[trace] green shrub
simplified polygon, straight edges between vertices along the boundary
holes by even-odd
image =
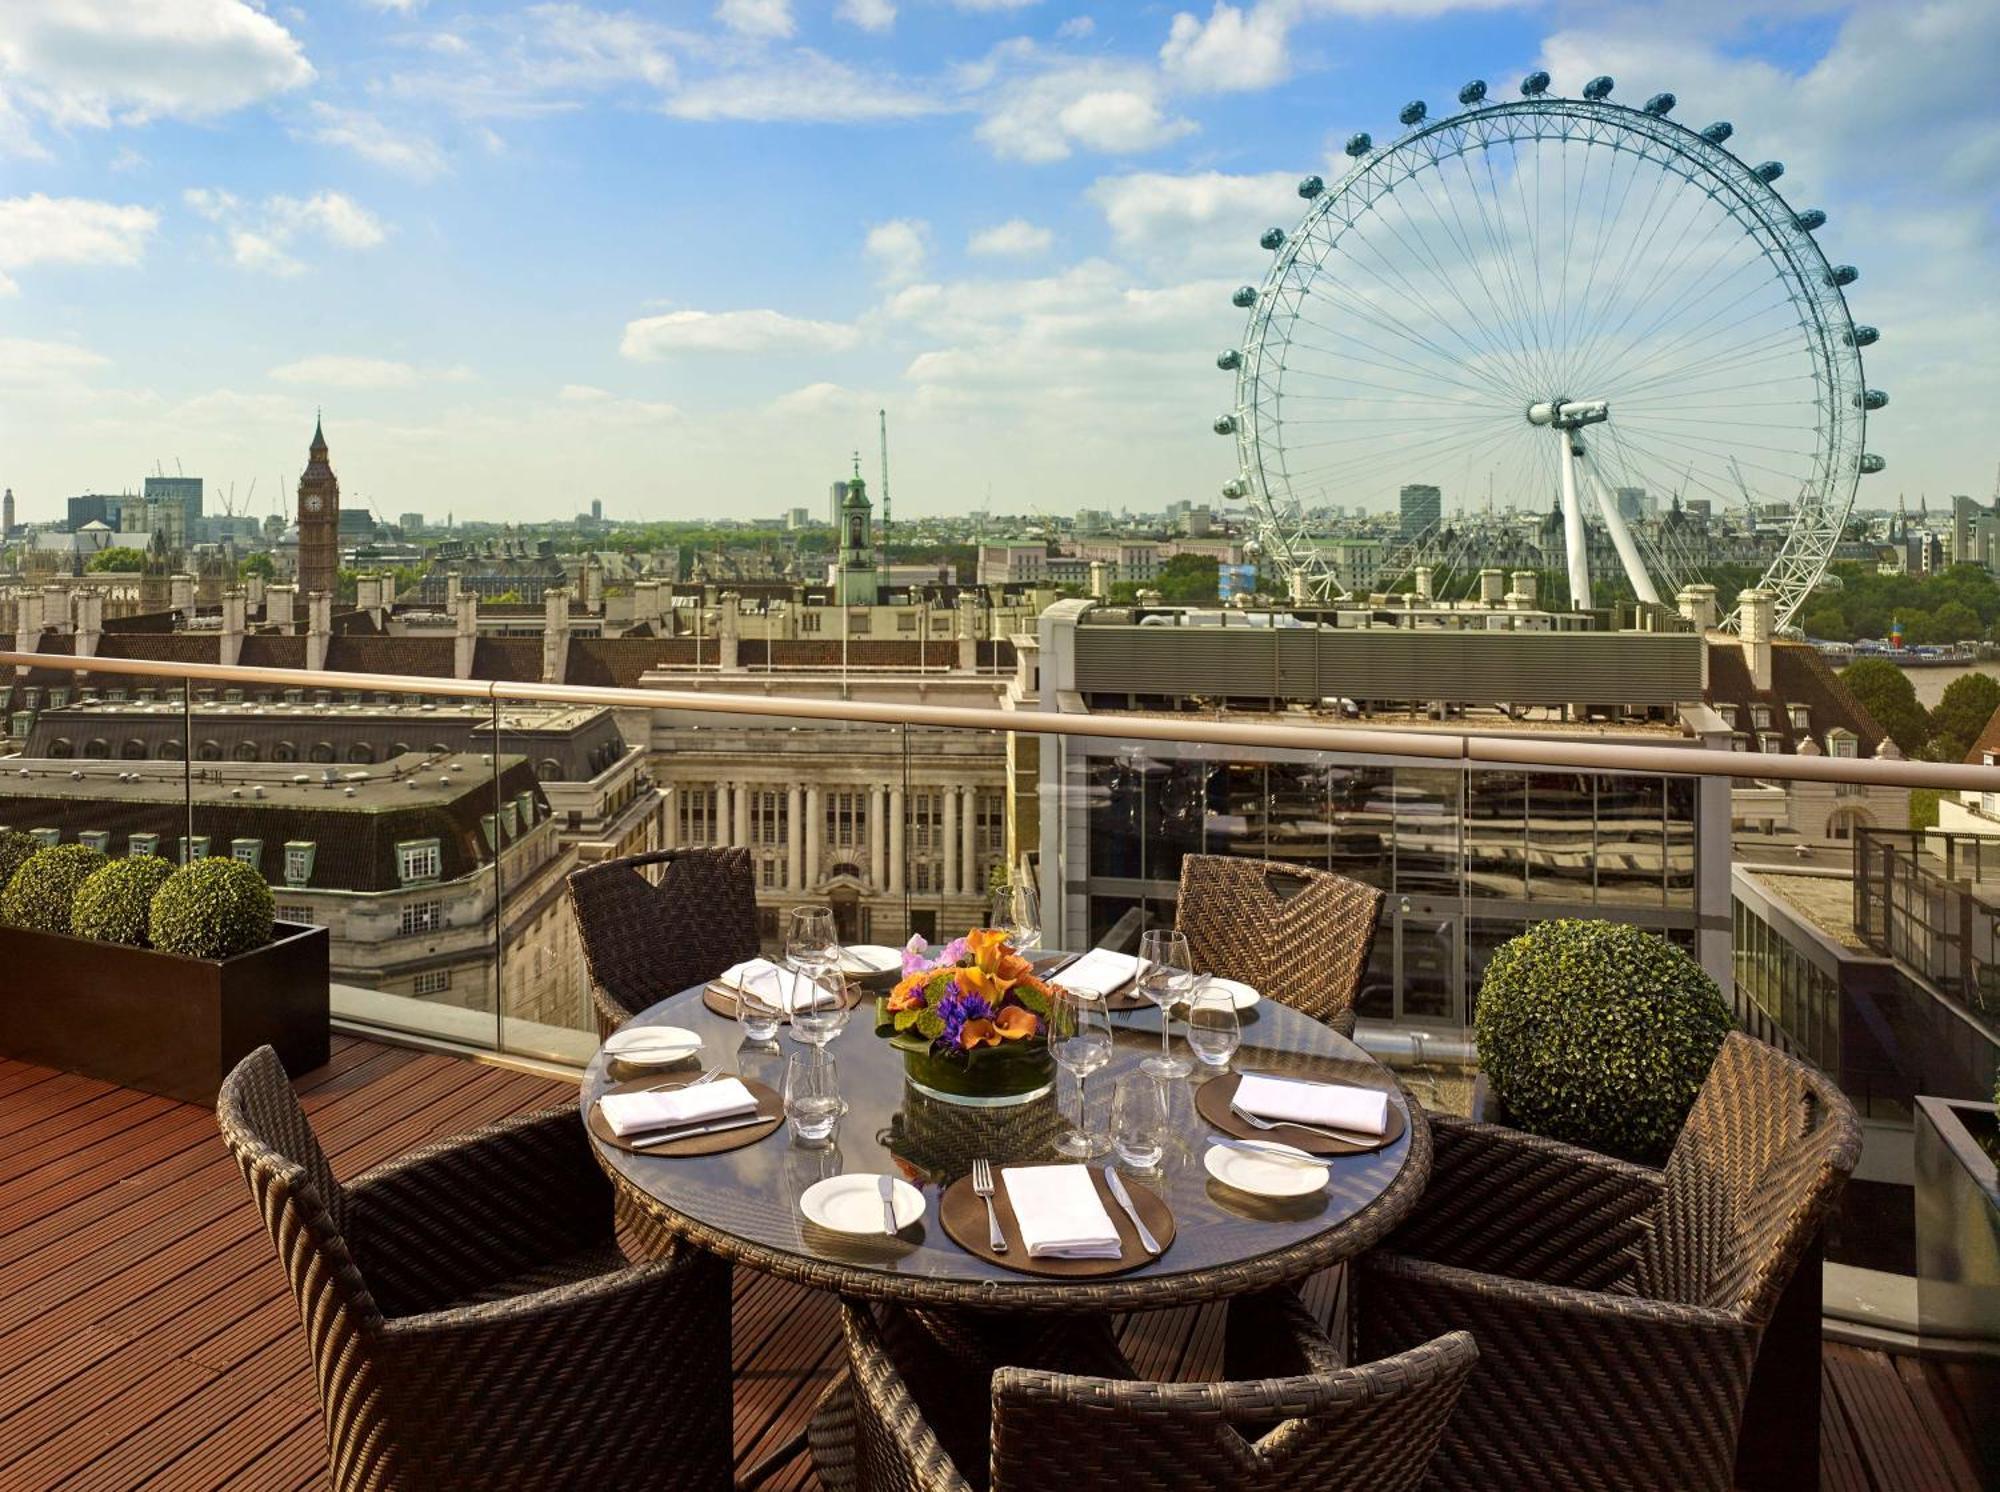
[[[72,910],[72,931],[79,937],[140,947],[148,946],[150,906],[155,893],[175,872],[170,861],[155,855],[142,855],[113,861],[91,875],[77,892]]]
[[[0,898],[0,922],[27,929],[66,934],[71,931],[72,904],[85,881],[108,862],[101,852],[78,843],[39,848],[17,869]]]
[[[1481,1066],[1511,1125],[1645,1164],[1663,1163],[1733,1022],[1718,986],[1693,958],[1662,938],[1634,927],[1609,922],[1560,919],[1539,924],[1496,951],[1488,966],[1476,1008],[1475,1035]]]
[[[256,869],[232,859],[204,858],[174,872],[152,897],[148,933],[155,948],[193,958],[222,960],[270,942],[274,922],[274,903],[268,886]]]
[[[43,846],[31,835],[21,830],[0,830],[0,892],[4,890],[22,864]]]

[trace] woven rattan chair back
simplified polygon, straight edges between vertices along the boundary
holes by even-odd
[[[1665,1186],[1651,1226],[1640,1242],[1635,1286],[1641,1296],[1732,1311],[1759,1325],[1768,1321],[1799,1258],[1817,1233],[1858,1158],[1861,1131],[1853,1107],[1834,1085],[1816,1071],[1739,1032],[1727,1037],[1665,1168]]]
[[[247,1182],[296,1296],[307,1338],[326,1424],[334,1486],[338,1492],[371,1492],[403,1485],[402,1457],[385,1430],[381,1385],[368,1340],[382,1328],[382,1317],[350,1255],[342,1230],[346,1199],[294,1095],[280,1059],[268,1045],[249,1055],[226,1079],[218,1096],[218,1119],[223,1137]]]
[[[656,852],[604,862],[573,871],[567,881],[604,1034],[657,1001],[712,979],[758,952],[754,867],[748,849],[710,847]],[[652,866],[661,866],[656,883],[644,873]]]
[[[1170,1384],[1068,1376],[1010,1367],[994,1375],[991,1492],[1041,1492],[1049,1487],[1134,1492],[1228,1488],[1233,1492],[1334,1492],[1334,1488],[1391,1492],[1419,1485],[1478,1353],[1469,1334],[1458,1331],[1383,1361],[1312,1376],[1210,1384]]]
[[[1351,1011],[1369,961],[1384,896],[1379,890],[1340,875],[1278,862],[1209,855],[1190,855],[1183,858],[1176,927],[1187,936],[1196,971],[1239,980],[1322,1021],[1331,1022]]]

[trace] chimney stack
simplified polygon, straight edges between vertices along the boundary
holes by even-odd
[[[222,592],[220,645],[218,661],[224,666],[234,666],[240,661],[247,620],[247,598],[243,589],[231,588]]]
[[[307,671],[316,673],[326,670],[332,633],[332,594],[322,591],[313,591],[307,598],[308,618],[307,635]]]
[[[1428,566],[1417,566],[1414,571],[1414,594],[1418,601],[1429,603],[1433,598],[1433,569]]]
[[[266,591],[266,622],[289,634],[295,622],[295,605],[298,594],[298,586],[291,584],[273,584]]]
[[[565,587],[551,587],[544,591],[545,619],[542,682],[552,684],[564,682],[571,629],[570,616],[571,592]]]
[[[725,591],[718,596],[718,634],[719,668],[724,673],[738,672],[740,668],[740,643],[741,595],[735,591]]]
[[[93,589],[85,588],[74,593],[75,638],[74,655],[78,657],[96,656],[101,638],[104,599],[101,593]]]
[[[1680,615],[1704,632],[1717,627],[1719,616],[1716,587],[1708,584],[1690,584],[1682,589],[1676,598]]]
[[[1505,588],[1505,578],[1502,570],[1495,568],[1484,568],[1479,573],[1479,599],[1482,606],[1498,609],[1504,602]]]
[[[1759,589],[1749,589],[1739,593],[1740,634],[1746,665],[1750,671],[1755,689],[1765,692],[1773,688],[1773,636],[1775,629],[1775,593]]]
[[[979,597],[971,591],[961,591],[957,598],[957,616],[958,672],[976,673],[978,666],[978,640],[980,616]],[[920,641],[920,648],[927,646],[927,642]]]
[[[1538,600],[1538,574],[1529,570],[1516,570],[1511,573],[1512,588],[1506,599],[1509,609],[1524,611],[1536,609]]]
[[[457,614],[459,601],[462,594],[462,577],[454,571],[446,576],[446,611],[453,615]]]
[[[67,587],[57,584],[43,586],[41,596],[41,618],[44,627],[51,628],[61,635],[71,630],[71,607]]]
[[[1089,593],[1092,598],[1101,601],[1108,601],[1109,597],[1111,567],[1104,561],[1095,559],[1089,563]]]
[[[185,615],[192,614],[195,607],[196,585],[194,576],[184,574],[175,574],[170,577],[170,608]]]
[[[456,597],[454,609],[454,677],[461,680],[471,678],[476,654],[478,603],[477,594],[461,594]]]
[[[245,578],[246,606],[250,612],[260,611],[264,605],[266,585],[265,578],[260,574],[253,572]]]

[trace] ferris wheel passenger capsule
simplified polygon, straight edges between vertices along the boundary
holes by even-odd
[[[1874,453],[1863,453],[1860,458],[1858,465],[1859,471],[1863,474],[1877,474],[1885,469],[1886,463],[1883,457]]]
[[[1482,102],[1487,97],[1488,87],[1484,80],[1475,79],[1465,84],[1458,92],[1458,100],[1460,104],[1468,107]]]
[[[1237,429],[1237,420],[1233,414],[1224,414],[1217,417],[1213,423],[1213,430],[1220,435],[1227,435],[1234,434]]]
[[[1608,75],[1600,75],[1587,82],[1583,89],[1583,98],[1593,101],[1601,101],[1609,96],[1614,86],[1614,79]]]
[[[1412,127],[1422,122],[1427,115],[1427,106],[1422,100],[1415,100],[1405,105],[1399,113],[1399,122],[1407,127]]]
[[[1884,407],[1890,402],[1887,392],[1877,389],[1869,389],[1856,396],[1856,403],[1866,411],[1875,411]]]
[[[1233,500],[1239,500],[1245,496],[1247,491],[1247,483],[1239,478],[1226,482],[1220,489],[1221,496],[1226,499]]]
[[[1677,97],[1672,92],[1661,92],[1650,97],[1643,106],[1644,113],[1664,118],[1677,104]]]
[[[1874,345],[1880,338],[1879,330],[1874,325],[1858,324],[1852,327],[1845,339],[1849,345],[1859,348]]]
[[[1538,70],[1530,73],[1523,80],[1520,86],[1520,91],[1524,96],[1535,97],[1546,93],[1551,83],[1551,77],[1547,72]]]
[[[1228,348],[1219,353],[1216,358],[1216,366],[1223,371],[1233,371],[1240,367],[1242,359],[1240,351],[1235,348]]]
[[[1805,232],[1812,232],[1823,226],[1827,220],[1827,215],[1823,210],[1812,208],[1796,214],[1794,220],[1796,226]]]
[[[1274,251],[1280,249],[1286,241],[1286,235],[1281,228],[1273,226],[1264,231],[1259,240],[1261,246],[1265,249]]]
[[[1727,141],[1734,133],[1733,125],[1725,120],[1711,123],[1699,132],[1702,138],[1713,144],[1719,145]]]
[[[1766,183],[1771,183],[1783,176],[1785,169],[1783,163],[1775,160],[1769,160],[1761,163],[1753,168],[1753,174]]]
[[[1257,292],[1254,286],[1242,285],[1232,295],[1232,304],[1239,308],[1247,309],[1255,305],[1257,298]]]
[[[1315,174],[1303,177],[1299,183],[1297,190],[1300,197],[1309,200],[1313,199],[1322,194],[1324,190],[1324,183],[1321,177]]]
[[[1346,154],[1350,157],[1358,159],[1368,153],[1372,148],[1372,137],[1366,132],[1358,132],[1349,137],[1344,148]]]
[[[1859,270],[1851,264],[1841,264],[1832,267],[1827,277],[1829,284],[1838,287],[1843,287],[1853,284],[1859,277]]]

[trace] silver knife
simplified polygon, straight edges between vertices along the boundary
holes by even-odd
[[[884,1234],[894,1236],[899,1230],[895,1213],[895,1196],[894,1181],[891,1176],[885,1174],[878,1177],[878,1185],[882,1201],[884,1222]]]
[[[1120,1177],[1111,1165],[1107,1165],[1102,1169],[1109,1189],[1136,1229],[1142,1247],[1150,1254],[1157,1256],[1163,1252],[1161,1246],[1140,1217]]]
[[[692,1128],[684,1128],[646,1136],[628,1141],[629,1146],[636,1149],[669,1143],[679,1140],[723,1132],[752,1125],[769,1122],[769,1117],[761,1114],[754,1114]]]
[[[1207,1141],[1212,1145],[1279,1160],[1330,1170],[1330,1160],[1276,1144],[1242,1140],[1211,1134]]]

